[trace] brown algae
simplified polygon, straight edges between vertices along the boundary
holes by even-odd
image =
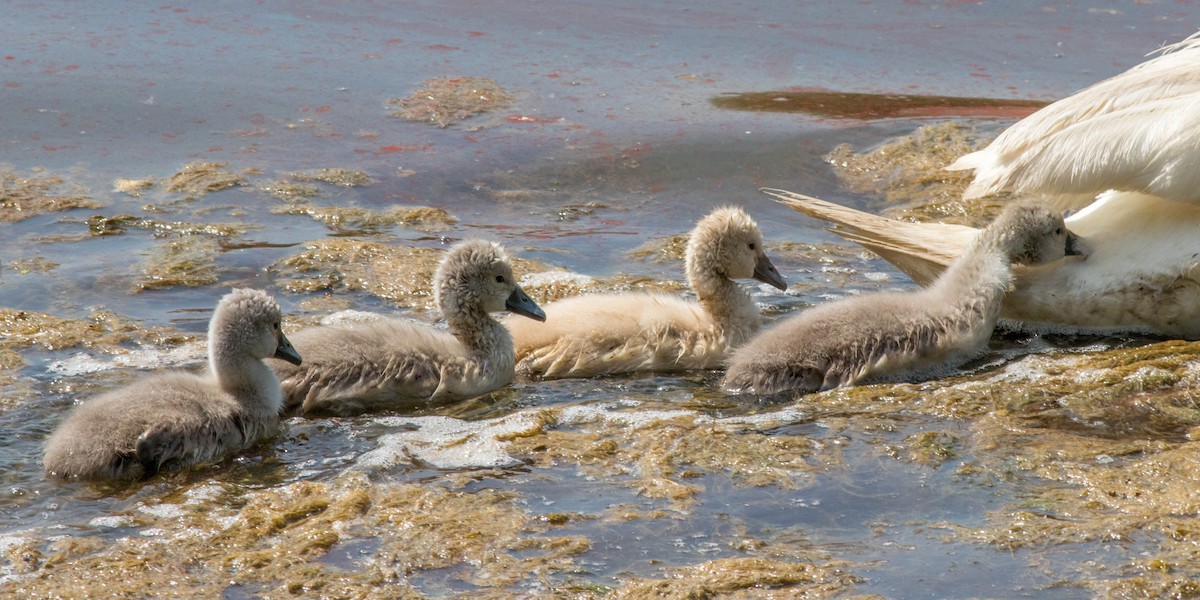
[[[867,428],[861,420],[871,411],[886,423],[897,418],[887,406],[902,407],[904,413],[967,421],[969,431],[928,431],[907,436],[903,445],[885,444],[889,455],[937,465],[947,457],[967,458],[960,471],[970,480],[1020,482],[1020,500],[987,515],[983,526],[943,524],[952,539],[974,541],[1009,551],[1019,548],[1029,553],[1031,561],[1062,564],[1065,550],[1076,545],[1083,557],[1077,565],[1066,564],[1063,584],[1081,586],[1100,597],[1193,597],[1200,594],[1194,576],[1200,560],[1200,530],[1193,521],[1200,510],[1200,440],[1200,403],[1194,391],[1200,382],[1200,343],[1172,341],[1077,355],[1042,354],[1024,357],[997,373],[983,373],[918,384],[873,386],[810,396],[810,402],[836,401],[842,412],[859,415],[824,422],[855,432]],[[979,227],[995,214],[1004,198],[964,202],[960,195],[970,177],[944,170],[944,165],[987,142],[962,124],[943,123],[930,125],[861,154],[841,146],[827,157],[845,186],[857,192],[876,196],[894,205],[884,210],[900,218],[951,221]],[[1087,548],[1099,543],[1116,543],[1139,549],[1109,570],[1086,565]],[[875,403],[868,409],[859,400]]]
[[[409,574],[442,569],[461,569],[463,581],[483,589],[501,588],[573,568],[573,558],[589,549],[586,540],[573,536],[553,535],[548,524],[530,516],[511,493],[489,490],[467,493],[434,486],[373,484],[354,474],[330,483],[302,482],[263,491],[236,492],[240,497],[223,499],[218,507],[204,498],[215,491],[191,488],[145,502],[158,506],[155,511],[129,511],[121,516],[149,535],[124,537],[100,544],[74,543],[74,537],[23,549],[26,576],[5,586],[9,592],[42,598],[68,588],[81,596],[139,595],[147,589],[182,589],[190,595],[218,597],[230,589],[255,590],[272,598],[307,593],[330,597],[425,597],[408,587]],[[334,547],[359,539],[376,547],[372,555],[348,569],[322,560]]]
[[[982,147],[990,138],[961,123],[947,121],[923,126],[911,134],[897,138],[865,152],[857,153],[845,144],[836,147],[826,158],[843,185],[853,192],[879,197],[887,203],[885,214],[904,220],[948,222],[978,227],[985,226],[1003,207],[1002,199],[991,197],[974,200],[962,200],[962,194],[973,176],[969,171],[949,171],[944,168],[962,155]]]
[[[323,182],[342,187],[351,187],[366,186],[375,183],[374,179],[364,171],[352,169],[327,167],[308,171],[293,172],[289,175],[289,179],[300,182]]]
[[[169,177],[167,181],[167,191],[184,194],[187,199],[195,199],[210,193],[236,186],[243,186],[247,184],[245,176],[226,170],[228,163],[222,162],[208,162],[199,161],[184,164],[179,171]]]
[[[128,342],[134,342],[161,345],[175,345],[194,340],[194,337],[166,327],[142,327],[110,311],[100,311],[93,313],[86,319],[65,319],[48,314],[0,307],[0,351],[11,357],[7,352],[33,347],[49,351],[77,348],[85,348],[112,354],[125,352],[122,345]]]
[[[378,210],[348,206],[319,206],[308,203],[296,202],[285,206],[273,208],[272,214],[305,215],[325,224],[332,231],[340,233],[370,233],[394,227],[405,227],[428,233],[448,231],[458,220],[444,210],[426,206],[394,206],[388,209]]]
[[[392,115],[403,119],[434,124],[442,128],[479,114],[508,107],[514,102],[514,97],[492,79],[472,77],[443,77],[426,80],[422,86],[406,98],[389,100],[388,107],[393,110]]]
[[[35,169],[28,173],[22,173],[6,168],[0,168],[0,222],[14,223],[43,214],[61,212],[77,208],[100,209],[103,205],[90,199],[76,186],[68,185],[63,178],[41,169]],[[69,188],[57,193],[61,188]]]
[[[167,288],[176,286],[197,287],[213,284],[220,280],[222,271],[217,267],[217,259],[221,251],[219,242],[211,238],[199,236],[184,236],[162,241],[153,248],[142,263],[141,276],[135,281],[135,286],[138,291]]]
[[[143,191],[147,190],[155,185],[156,181],[153,177],[141,178],[143,179],[119,178],[113,181],[113,191],[126,194],[135,197],[141,197]]]

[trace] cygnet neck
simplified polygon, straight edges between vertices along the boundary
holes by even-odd
[[[260,359],[246,352],[228,347],[230,338],[218,330],[209,333],[209,368],[221,389],[239,399],[244,407],[250,411],[271,414],[278,413],[282,404],[282,394],[279,382],[272,370]]]
[[[758,314],[748,293],[736,282],[713,268],[705,268],[690,261],[686,268],[689,284],[696,293],[701,307],[710,315],[717,326],[724,329],[736,327],[752,326],[758,323]]]
[[[512,341],[507,329],[497,321],[485,310],[477,304],[460,303],[449,297],[442,302],[442,311],[448,327],[455,337],[474,354],[490,355],[498,348],[512,348]]]
[[[932,292],[946,295],[950,303],[969,308],[987,308],[986,312],[998,315],[1004,294],[1010,289],[1013,281],[1012,262],[1004,240],[995,228],[988,228],[981,232],[964,254],[952,263],[943,274],[930,288]]]

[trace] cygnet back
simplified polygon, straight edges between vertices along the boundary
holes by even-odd
[[[930,370],[962,361],[982,351],[994,328],[1004,294],[1012,286],[1012,263],[1035,265],[1060,259],[1069,254],[1080,254],[1082,243],[1064,226],[1062,217],[1044,205],[1019,203],[1006,209],[929,288],[909,293],[882,293],[853,297],[811,308],[766,330],[735,352],[722,384],[727,391],[735,393],[770,394],[791,390],[803,393],[856,384],[866,379]]]

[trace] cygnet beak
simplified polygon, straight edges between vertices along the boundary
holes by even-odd
[[[787,283],[770,261],[766,254],[762,254],[758,256],[753,273],[753,278],[758,281],[769,284],[783,291],[787,290]]]
[[[274,357],[288,362],[294,365],[301,365],[302,360],[300,355],[281,331],[278,337],[278,343]]]
[[[518,286],[506,300],[506,309],[514,313],[539,321],[546,321],[546,316],[543,310]]]
[[[1080,256],[1086,258],[1090,252],[1088,244],[1080,237],[1068,230],[1065,250],[1065,254],[1069,256]]]

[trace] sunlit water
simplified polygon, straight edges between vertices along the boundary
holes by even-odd
[[[786,242],[829,243],[837,238],[755,190],[763,186],[793,189],[862,208],[879,205],[844,189],[823,157],[840,143],[861,150],[914,130],[929,120],[836,120],[798,114],[721,111],[708,103],[719,93],[795,88],[1051,100],[1135,64],[1143,52],[1192,32],[1196,10],[1189,4],[1090,3],[1062,6],[942,3],[840,4],[562,3],[498,8],[469,3],[291,3],[190,5],[6,2],[0,62],[0,146],[11,169],[27,175],[42,167],[102,207],[50,213],[0,225],[0,307],[83,320],[102,308],[144,327],[163,326],[201,337],[215,301],[230,285],[272,290],[287,313],[313,320],[332,310],[281,288],[279,263],[313,239],[348,236],[400,246],[442,247],[472,235],[503,241],[515,255],[595,277],[623,274],[680,281],[679,262],[631,259],[630,250],[685,231],[713,205],[740,203],[758,219],[775,262],[793,287],[786,294],[750,285],[756,299],[771,317],[849,293],[914,285],[888,264],[852,250],[824,265],[809,252],[771,250]],[[41,444],[74,403],[165,365],[198,367],[203,345],[125,342],[129,356],[83,347],[22,346],[0,419],[0,589],[14,590],[48,571],[27,568],[16,548],[33,545],[46,555],[63,536],[109,539],[186,535],[186,524],[162,531],[180,505],[234,514],[249,499],[307,481],[327,484],[361,471],[374,486],[417,485],[512,493],[514,511],[552,524],[553,535],[588,539],[571,564],[497,586],[506,593],[594,592],[720,559],[770,554],[784,561],[844,562],[855,583],[829,591],[898,597],[1082,597],[1091,572],[1115,578],[1139,546],[1107,539],[1043,548],[1036,554],[948,535],[951,529],[985,527],[990,514],[1021,503],[1032,476],[979,474],[971,469],[992,449],[967,446],[934,463],[902,459],[910,435],[933,430],[971,439],[972,421],[916,412],[874,420],[813,408],[805,400],[737,402],[715,393],[713,372],[516,384],[483,399],[404,414],[332,420],[289,419],[275,441],[210,468],[116,489],[47,481],[40,467]],[[645,491],[637,467],[622,473],[581,460],[542,461],[511,432],[591,433],[634,442],[671,418],[812,445],[809,464],[772,483],[747,483],[745,473],[710,465],[680,466],[663,478],[698,490],[682,499]],[[125,214],[169,221],[247,224],[248,230],[223,241],[215,262],[216,284],[136,291],[148,255],[173,233],[130,228],[122,235],[88,236],[87,218]],[[360,188],[319,183],[315,204],[381,209],[398,204],[439,206],[459,221],[438,232],[401,226],[338,231],[306,216],[273,213],[283,202],[260,189],[289,173],[328,167],[362,170],[376,181]],[[516,96],[514,105],[443,128],[391,118],[385,105],[433,76],[489,76]],[[190,161],[224,161],[250,183],[186,202],[156,186],[140,198],[113,191],[113,179],[169,176]],[[988,354],[963,369],[988,377],[1030,352],[1089,352],[1145,340],[1041,338],[999,335]],[[409,569],[404,586],[431,596],[492,590],[467,560],[449,567]],[[359,572],[377,560],[380,538],[362,524],[313,561],[328,568]],[[407,308],[361,290],[334,294],[350,309],[408,313]],[[269,582],[225,586],[228,598],[278,592]],[[532,424],[546,409],[557,423],[540,430]],[[1006,120],[971,121],[984,131],[998,131]],[[627,506],[641,517],[612,518],[613,507]],[[34,257],[55,266],[28,269]]]

